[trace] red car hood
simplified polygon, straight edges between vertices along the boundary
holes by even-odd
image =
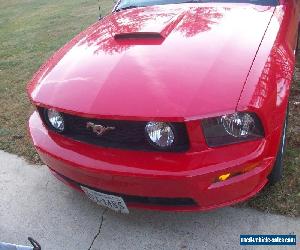
[[[29,93],[33,102],[73,112],[101,117],[126,117],[130,119],[170,119],[183,120],[196,119],[234,111],[249,70],[275,7],[261,7],[246,4],[234,5],[177,4],[139,8],[121,11],[111,14],[88,29],[68,44],[46,63],[30,84]]]

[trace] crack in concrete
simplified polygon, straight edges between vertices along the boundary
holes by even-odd
[[[48,179],[45,187],[47,193],[48,190],[48,187],[49,181]]]
[[[107,209],[103,209],[105,210],[102,212],[100,224],[97,234],[95,235],[89,248],[88,249],[88,250],[92,250],[91,249],[95,241],[101,233],[101,229],[103,224],[104,218],[104,214],[106,213]]]

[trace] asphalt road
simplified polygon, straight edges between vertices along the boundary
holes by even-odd
[[[26,237],[30,236],[39,241],[43,248],[56,250],[65,249],[72,250],[97,249],[240,249],[239,234],[286,234],[293,233],[297,234],[299,243],[300,231],[300,219],[262,213],[251,209],[226,208],[204,213],[178,213],[156,212],[137,210],[130,210],[130,215],[122,215],[106,210],[90,201],[87,197],[66,187],[52,176],[46,167],[30,166],[23,160],[15,156],[0,151],[0,242],[28,245]],[[261,249],[257,247],[244,247],[241,249]],[[282,249],[282,247],[269,247],[269,249]],[[296,249],[296,247],[283,248],[286,249]]]

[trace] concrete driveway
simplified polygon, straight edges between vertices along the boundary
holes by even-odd
[[[23,160],[15,156],[0,151],[0,241],[18,244],[28,245],[26,237],[30,236],[39,241],[43,248],[56,250],[65,249],[71,250],[96,249],[242,249],[239,245],[239,234],[285,234],[294,233],[300,236],[300,219],[291,218],[263,213],[250,209],[226,208],[204,213],[177,213],[155,212],[136,210],[130,210],[130,215],[122,215],[106,210],[95,204],[83,195],[66,187],[52,176],[46,167],[30,166]],[[243,247],[243,249],[260,249],[257,247]]]

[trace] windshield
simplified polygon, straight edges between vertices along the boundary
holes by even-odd
[[[125,9],[155,5],[173,4],[188,3],[248,3],[258,5],[270,6],[274,6],[278,4],[278,0],[121,0],[117,6],[115,11],[119,11]]]

